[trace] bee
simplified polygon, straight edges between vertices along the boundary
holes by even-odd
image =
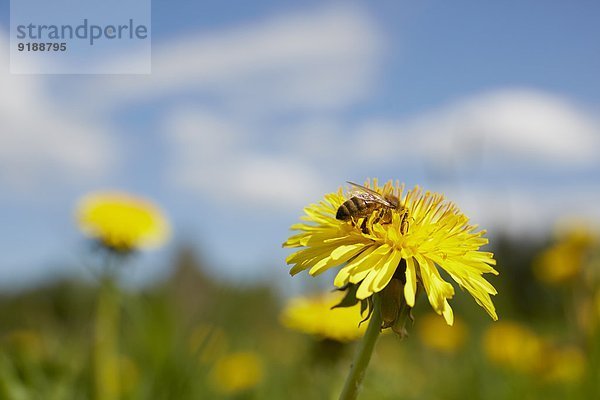
[[[392,211],[396,210],[401,213],[401,217],[400,230],[403,235],[408,232],[408,211],[401,203],[398,197],[391,194],[382,195],[375,191],[361,185],[351,182],[347,182],[356,189],[352,194],[350,198],[343,203],[337,210],[336,215],[336,219],[343,221],[349,221],[353,222],[357,219],[364,218],[361,228],[363,232],[368,233],[366,226],[367,218],[377,211],[380,212],[373,221],[383,224],[389,224],[392,220]]]

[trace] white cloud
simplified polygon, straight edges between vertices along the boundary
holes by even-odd
[[[597,205],[600,201],[600,189],[581,183],[549,187],[531,186],[516,186],[504,187],[500,186],[476,187],[471,186],[460,190],[453,188],[437,188],[446,194],[447,198],[455,202],[466,215],[470,217],[472,222],[478,224],[494,233],[500,233],[544,235],[558,223],[570,220],[585,220],[590,224],[600,225],[600,210]]]
[[[170,133],[175,165],[171,175],[182,185],[201,193],[217,181],[241,182],[234,190],[236,194],[263,201],[270,199],[273,203],[305,198],[309,200],[308,193],[320,194],[326,184],[351,179],[363,179],[363,175],[392,166],[404,176],[414,177],[415,168],[436,168],[432,163],[451,163],[479,179],[478,168],[482,160],[487,163],[484,186],[492,179],[501,179],[496,183],[510,186],[502,190],[479,188],[485,199],[499,207],[484,210],[487,215],[497,216],[500,223],[511,221],[515,224],[543,214],[545,219],[552,212],[559,212],[556,204],[538,198],[532,206],[527,206],[522,194],[511,195],[511,181],[517,167],[523,179],[519,185],[529,181],[531,187],[517,192],[535,195],[540,185],[535,183],[536,176],[546,179],[555,171],[568,174],[568,167],[593,168],[599,157],[596,151],[600,129],[596,121],[572,104],[560,97],[529,90],[501,90],[480,95],[400,121],[390,119],[366,120],[355,128],[347,128],[334,113],[325,117],[307,116],[291,123],[277,123],[268,130],[253,121],[241,119],[235,124],[229,120],[226,112],[202,111],[190,108],[186,112],[172,115],[166,129]],[[507,205],[499,206],[509,196],[514,196],[515,212],[528,209],[514,218],[503,218]],[[272,137],[269,149],[274,156],[259,150],[266,137]],[[310,189],[298,194],[293,188],[300,182]],[[272,186],[267,185],[268,181],[277,182]],[[293,202],[290,207],[301,203]]]
[[[174,142],[182,152],[183,158],[197,158],[202,160],[213,161],[225,157],[231,157],[230,148],[234,146],[239,147],[243,145],[245,133],[241,126],[216,113],[194,107],[178,108],[167,116],[164,129],[165,134],[170,141]]]
[[[124,106],[187,93],[200,94],[212,106],[204,111],[185,108],[171,115],[158,115],[164,123],[167,146],[172,150],[167,173],[170,180],[198,194],[221,193],[225,196],[242,196],[254,204],[284,204],[288,207],[297,207],[313,195],[322,193],[323,174],[313,159],[307,159],[284,139],[285,145],[259,149],[255,142],[287,127],[275,121],[282,113],[303,111],[312,120],[315,114],[330,115],[370,96],[382,57],[382,37],[374,21],[361,9],[346,4],[308,11],[277,15],[244,25],[203,32],[193,32],[161,42],[154,42],[152,74],[147,76],[84,77],[76,80],[77,86],[68,86],[62,90],[64,104],[71,101],[74,108],[90,107],[88,113],[109,115]],[[91,124],[89,119],[75,118],[78,112],[51,106],[52,100],[41,86],[42,81],[34,76],[21,79],[6,78],[15,88],[10,91],[21,94],[20,102],[4,101],[18,110],[0,109],[0,114],[11,114],[5,132],[18,130],[18,134],[3,133],[0,137],[0,163],[12,166],[6,171],[22,170],[23,174],[10,173],[10,177],[38,181],[50,171],[59,176],[79,177],[100,174],[113,163],[114,145],[103,132],[100,123]]]
[[[600,193],[585,176],[600,168],[600,122],[568,100],[557,95],[526,89],[502,89],[456,101],[450,105],[402,120],[382,119],[364,121],[353,134],[354,139],[350,153],[362,156],[359,162],[365,166],[377,164],[396,167],[404,171],[412,169],[416,166],[433,169],[451,167],[452,184],[433,188],[446,194],[460,206],[475,222],[487,227],[513,233],[543,233],[561,218],[578,217],[590,218],[600,224],[600,215],[597,205],[600,201]],[[478,169],[485,164],[486,168],[482,173]],[[443,180],[432,183],[440,184]]]
[[[466,135],[476,135],[480,132],[487,137],[489,148],[498,147],[507,152],[522,157],[534,157],[543,161],[552,161],[564,164],[570,164],[597,160],[598,155],[594,150],[600,131],[598,123],[564,99],[544,93],[524,90],[508,90],[495,93],[473,101],[469,104],[464,105],[464,120],[471,125],[470,133],[466,128]]]
[[[96,121],[86,120],[79,116],[77,110],[64,108],[57,104],[45,90],[41,76],[31,75],[10,75],[6,72],[0,72],[0,160],[0,181],[14,188],[33,188],[49,179],[53,182],[97,178],[107,172],[116,161],[116,146]],[[0,53],[8,54],[8,44],[6,38],[0,33]]]
[[[287,209],[300,207],[308,201],[312,201],[323,193],[322,178],[311,163],[289,154],[262,152],[249,143],[261,136],[249,127],[236,124],[217,112],[191,108],[180,109],[170,114],[164,123],[163,131],[169,147],[171,162],[168,178],[183,187],[194,192],[231,205],[258,208],[262,207]]]
[[[183,107],[164,118],[163,132],[171,152],[168,179],[199,195],[227,198],[243,198],[246,204],[297,208],[321,195],[327,175],[318,167],[329,161],[326,152],[321,153],[319,162],[310,156],[311,151],[334,146],[339,130],[336,113],[345,107],[367,97],[374,88],[377,67],[381,61],[382,40],[374,21],[357,8],[339,6],[310,12],[281,15],[247,26],[210,33],[200,33],[155,45],[153,52],[153,75],[147,79],[126,79],[100,88],[101,96],[119,101],[189,90],[210,97],[210,109],[200,105]],[[279,115],[288,111],[303,111],[300,117],[289,123],[278,121]],[[304,134],[315,129],[319,130],[307,138]],[[327,133],[330,141],[322,136]]]
[[[356,134],[355,148],[370,159],[397,160],[404,155],[410,160],[441,161],[451,161],[467,165],[471,159],[485,159],[490,163],[508,163],[516,161],[524,165],[543,165],[549,167],[583,167],[597,163],[600,159],[600,155],[597,150],[600,146],[600,122],[565,99],[555,95],[527,89],[507,89],[486,93],[463,100],[437,110],[429,111],[410,119],[401,121],[386,120],[366,121]],[[387,142],[387,146],[380,145]]]
[[[324,163],[344,165],[347,161],[351,159],[351,154],[346,151],[350,149],[348,141],[350,137],[349,132],[345,132],[341,119],[330,116],[328,117],[307,117],[303,120],[292,123],[282,127],[278,130],[278,134],[274,139],[275,144],[292,152],[299,157],[308,159],[319,164]]]
[[[234,185],[239,185],[239,192],[244,199],[268,206],[274,205],[284,209],[298,208],[305,205],[309,202],[313,202],[326,191],[322,182],[323,177],[318,174],[314,167],[305,162],[284,157],[253,156],[241,161],[235,173]]]
[[[213,32],[191,33],[187,36],[153,44],[153,56],[152,75],[97,80],[92,90],[109,105],[189,90],[200,90],[236,108],[254,112],[277,109],[336,109],[353,103],[369,94],[373,87],[374,72],[381,61],[381,38],[375,23],[358,9],[346,5],[309,12],[282,15],[244,26]]]

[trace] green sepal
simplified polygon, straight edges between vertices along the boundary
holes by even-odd
[[[412,308],[407,304],[404,295],[404,286],[400,279],[393,278],[381,293],[382,299],[381,311],[382,315],[382,329],[391,328],[400,338],[404,338],[408,336],[408,332],[407,328],[408,320],[412,323],[414,319],[411,312]]]
[[[366,299],[362,300],[361,301],[361,314],[362,316],[366,310],[368,312],[362,321],[360,321],[359,326],[363,323],[369,320],[373,312],[374,307],[373,304],[372,296],[371,296]]]
[[[409,320],[411,327],[414,322],[414,318],[412,314],[412,308],[405,303],[401,307],[398,314],[398,318],[396,319],[391,327],[394,332],[402,339],[408,336],[408,332],[407,327]]]
[[[359,301],[356,297],[356,293],[359,285],[355,284],[348,284],[336,290],[341,291],[345,291],[345,294],[342,300],[338,304],[334,305],[331,309],[352,307],[356,305]],[[361,315],[362,313],[362,303],[361,305]]]
[[[334,290],[340,291],[344,291],[345,295],[339,303],[330,308],[332,309],[339,308],[353,307],[360,302],[360,314],[363,315],[367,312],[365,317],[359,324],[359,326],[370,318],[373,311],[373,306],[372,297],[362,300],[357,299],[356,296],[357,291],[360,284],[354,284],[350,283],[340,288]]]
[[[382,298],[381,311],[383,324],[383,328],[391,327],[396,320],[398,316],[399,310],[399,305],[397,300],[402,292],[402,286],[397,279],[392,279],[382,292],[381,294]]]

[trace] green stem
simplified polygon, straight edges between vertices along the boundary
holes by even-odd
[[[362,383],[376,342],[380,332],[382,323],[381,308],[381,300],[379,295],[373,295],[373,311],[367,329],[358,349],[352,364],[350,372],[347,377],[341,394],[338,400],[352,400],[356,399],[362,387]]]
[[[112,278],[104,276],[102,280],[97,305],[93,346],[94,368],[95,394],[94,398],[97,400],[112,400],[117,398],[119,393],[118,342],[118,321],[119,317],[118,294],[118,290],[115,283]]]

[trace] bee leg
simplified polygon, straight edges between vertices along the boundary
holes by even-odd
[[[373,225],[379,223],[381,220],[381,218],[379,214],[378,214],[372,218],[372,223]]]
[[[361,221],[359,225],[360,218],[356,219],[353,216],[350,220],[350,224],[351,223],[353,227],[359,227],[363,233],[368,233],[367,226],[367,218],[363,218],[362,223]]]
[[[409,232],[408,231],[409,225],[407,220],[403,220],[401,223],[400,229],[400,233],[403,235],[404,235]]]
[[[389,209],[385,209],[380,212],[380,213],[378,221],[379,222],[382,224],[388,224],[392,222],[392,211]]]
[[[368,228],[367,225],[368,218],[364,218],[361,224],[361,228],[360,226],[361,231],[365,234],[369,234],[370,233]]]
[[[404,235],[408,233],[409,225],[409,219],[414,219],[409,217],[408,215],[408,211],[404,210],[401,216],[400,228],[400,232],[403,236]]]

